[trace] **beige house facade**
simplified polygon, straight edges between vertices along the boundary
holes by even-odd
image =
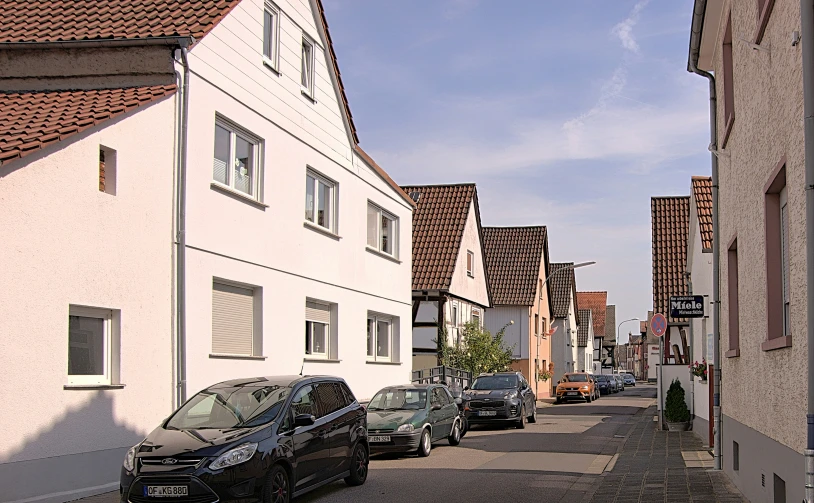
[[[806,263],[802,47],[793,37],[801,30],[800,2],[794,0],[716,1],[696,2],[696,10],[704,6],[698,69],[715,73],[717,101],[717,152],[719,176],[720,276],[721,317],[720,322],[722,441],[722,467],[750,501],[802,501],[804,486],[803,452],[806,438],[806,381],[807,369],[806,318]],[[791,383],[795,385],[793,396],[776,392]]]

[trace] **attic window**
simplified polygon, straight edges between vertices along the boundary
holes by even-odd
[[[409,193],[409,197],[416,203],[418,203],[421,195],[421,193],[417,191],[413,191]]]
[[[301,87],[302,93],[313,100],[314,96],[314,44],[303,33],[302,44],[301,77]]]
[[[474,253],[471,251],[467,250],[467,275],[470,277],[474,277]]]
[[[116,158],[117,158],[115,150],[100,145],[99,152],[99,191],[116,196]]]

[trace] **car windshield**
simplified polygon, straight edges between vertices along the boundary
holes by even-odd
[[[608,379],[606,376],[602,375],[598,375],[594,378],[598,381],[602,382],[606,382]]]
[[[517,376],[513,375],[507,375],[505,376],[484,376],[476,378],[472,386],[472,390],[494,390],[511,389],[516,388],[518,383]]]
[[[566,382],[587,382],[588,380],[587,374],[569,374],[571,375],[566,375],[563,377],[563,381]]]
[[[427,393],[426,389],[406,388],[388,388],[378,392],[369,403],[367,410],[420,410],[425,408]]]
[[[275,386],[261,387],[236,386],[204,390],[195,395],[170,418],[166,425],[167,429],[224,429],[253,427],[268,423],[275,419],[291,389],[286,386]]]

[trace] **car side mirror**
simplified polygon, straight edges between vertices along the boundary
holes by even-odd
[[[458,397],[454,399],[456,404],[459,405],[461,405],[463,402],[461,397]]]
[[[562,382],[559,380],[558,379],[557,384],[560,384]]]
[[[436,411],[441,409],[442,408],[441,404],[436,403],[431,405],[431,411]]]
[[[469,386],[465,386],[463,389],[463,391],[467,391],[471,389],[470,388]]]
[[[300,414],[295,417],[294,422],[294,427],[310,426],[314,424],[316,417],[310,414]]]

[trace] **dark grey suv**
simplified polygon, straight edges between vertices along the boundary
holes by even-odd
[[[536,422],[536,396],[521,372],[503,372],[499,373],[480,374],[474,381],[471,387],[465,388],[465,415],[469,424],[492,424],[501,423],[509,425],[513,424],[519,428],[524,428],[527,421],[532,423]]]

